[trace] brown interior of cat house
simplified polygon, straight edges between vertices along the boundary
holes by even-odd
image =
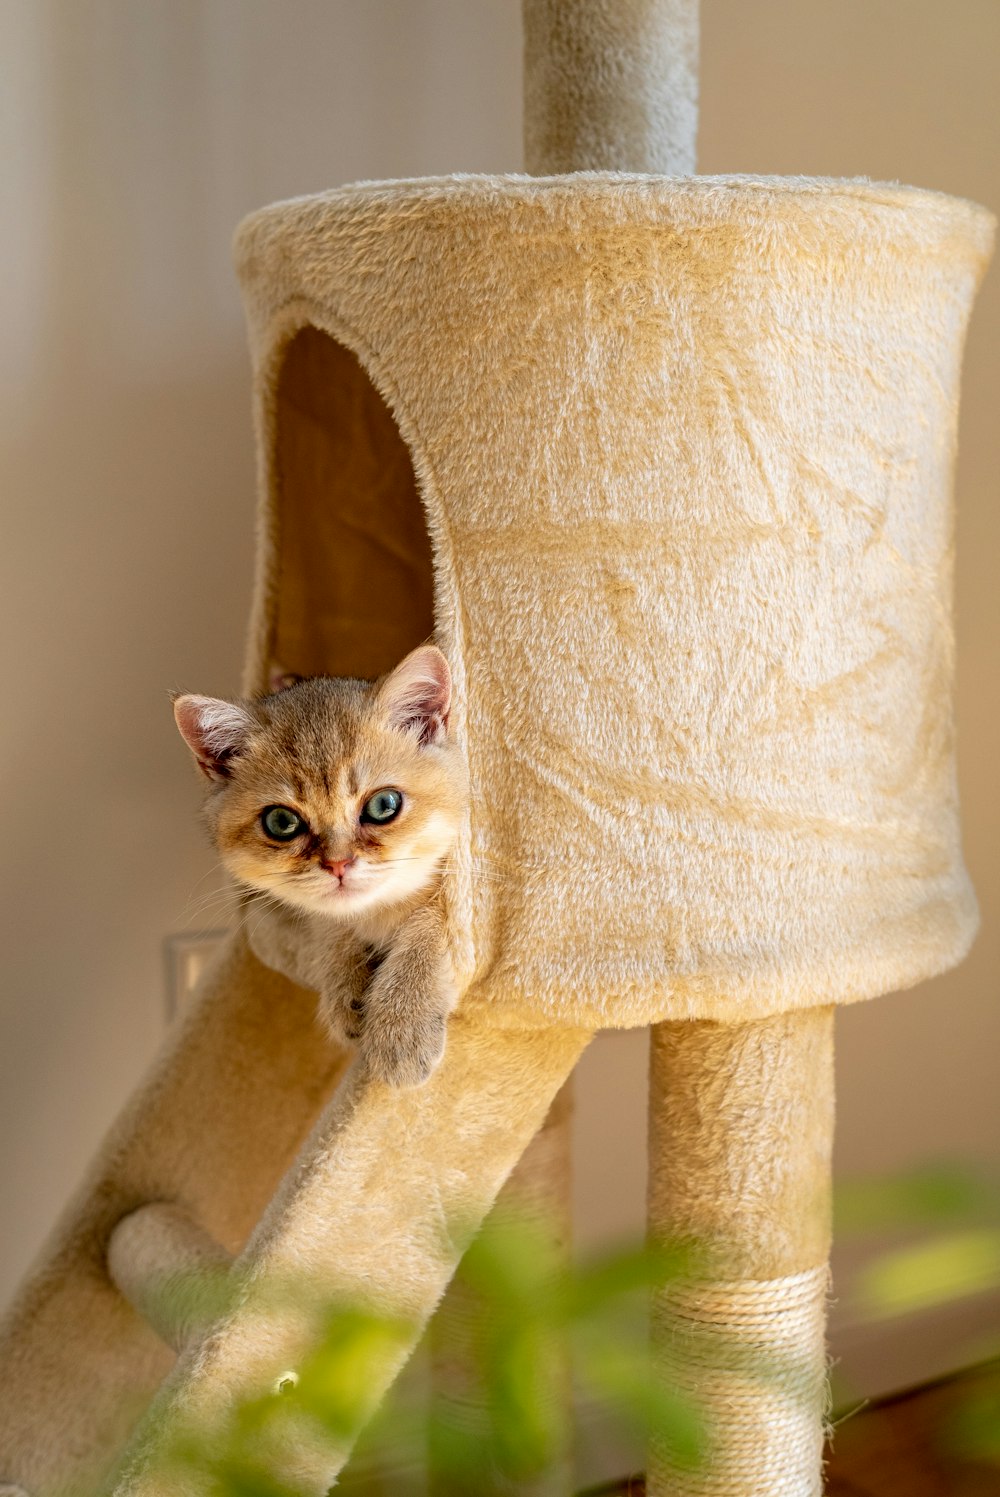
[[[283,671],[375,678],[431,635],[434,627],[431,547],[410,454],[388,407],[354,354],[323,331],[306,325],[286,345],[277,394],[274,456],[271,477],[272,521],[280,530],[274,550],[278,570],[271,656]]]

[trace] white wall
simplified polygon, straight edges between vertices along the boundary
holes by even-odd
[[[7,923],[0,1043],[0,1299],[11,1289],[163,1032],[162,941],[168,932],[216,923],[196,900],[216,886],[211,856],[196,827],[197,788],[170,720],[165,691],[175,684],[221,692],[237,688],[251,576],[253,483],[247,371],[240,306],[229,268],[230,232],[243,213],[265,202],[358,178],[520,167],[519,5],[504,0],[0,0],[0,108],[3,112],[0,383],[3,515],[0,602],[8,658],[0,896]],[[1000,206],[1000,9],[993,0],[705,0],[701,170],[870,174],[944,189]],[[961,970],[909,994],[844,1013],[840,1022],[840,1169],[890,1169],[934,1155],[1000,1158],[1000,1006],[995,1001],[1000,900],[997,657],[1000,277],[992,275],[977,306],[968,353],[959,475],[959,728],[968,854],[984,907],[984,931]],[[580,1068],[578,1207],[581,1238],[590,1243],[640,1231],[644,1174],[643,1035],[602,1038]],[[920,1376],[932,1354],[917,1346],[899,1374]]]

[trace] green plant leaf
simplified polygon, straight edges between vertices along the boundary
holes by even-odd
[[[982,1229],[944,1235],[936,1239],[882,1255],[859,1274],[857,1285],[859,1301],[864,1312],[874,1320],[910,1314],[1000,1287],[1000,1229]]]

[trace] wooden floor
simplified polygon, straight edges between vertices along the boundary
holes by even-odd
[[[1000,1362],[992,1362],[958,1375],[881,1400],[837,1423],[827,1468],[826,1497],[1000,1497],[1000,1464],[990,1464],[963,1455],[955,1448],[963,1421],[992,1403],[993,1416],[1000,1424]],[[646,1489],[642,1477],[632,1477],[618,1484],[591,1489],[586,1497],[643,1497]]]

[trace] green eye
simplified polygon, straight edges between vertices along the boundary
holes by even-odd
[[[307,824],[299,814],[290,808],[282,805],[274,805],[265,808],[260,817],[261,824],[265,833],[274,840],[283,842],[292,840],[307,830]]]
[[[381,789],[371,796],[362,808],[360,819],[364,823],[384,824],[394,819],[398,814],[402,806],[403,797],[399,791],[392,789]]]

